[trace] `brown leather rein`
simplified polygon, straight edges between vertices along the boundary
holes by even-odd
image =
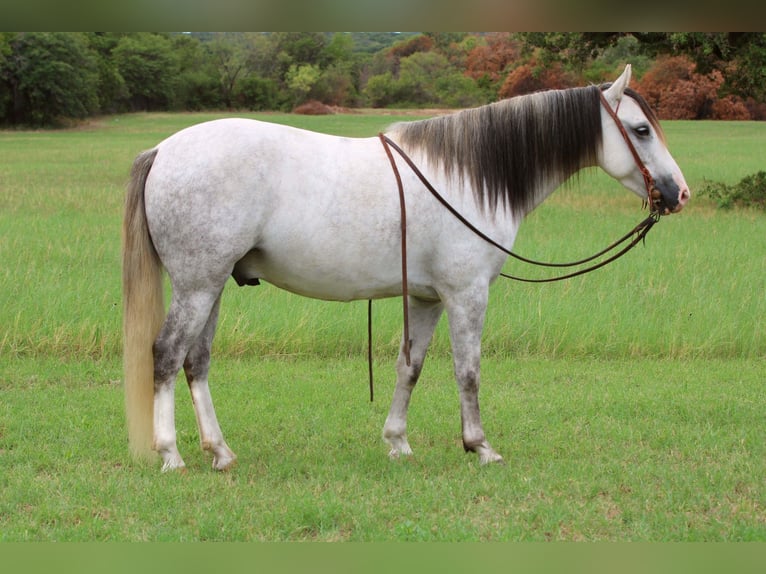
[[[536,261],[519,255],[501,245],[485,234],[458,212],[432,185],[405,151],[383,133],[378,134],[391,165],[397,182],[400,204],[403,317],[403,351],[407,366],[411,366],[409,329],[406,232],[406,206],[402,180],[391,149],[396,151],[431,194],[464,225],[480,238],[513,258],[532,265],[560,268],[573,267],[588,263],[612,251],[632,237],[631,241],[623,248],[608,258],[586,268],[555,277],[539,279],[523,278],[500,272],[500,276],[518,281],[536,283],[554,282],[578,276],[598,269],[612,262],[631,250],[634,246],[643,241],[651,228],[660,218],[661,193],[656,189],[655,181],[642,161],[616,111],[611,108],[602,91],[598,91],[601,102],[614,121],[629,149],[637,166],[642,174],[647,192],[645,203],[650,206],[650,215],[619,239],[594,255],[580,260],[567,263],[551,263]],[[373,401],[373,383],[371,310],[372,300],[368,300],[368,357],[370,400]]]

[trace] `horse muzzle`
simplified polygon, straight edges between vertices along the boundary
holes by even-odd
[[[668,178],[660,181],[657,181],[650,191],[650,211],[655,212],[661,215],[667,215],[680,212],[688,201],[690,197],[690,193],[686,184],[680,185],[673,179]]]

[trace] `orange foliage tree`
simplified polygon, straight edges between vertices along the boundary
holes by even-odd
[[[503,79],[507,70],[520,59],[521,46],[519,41],[513,39],[509,33],[492,33],[487,35],[484,42],[477,45],[467,54],[465,62],[465,74],[476,81],[484,80],[495,83]]]
[[[390,68],[394,75],[398,75],[401,60],[419,52],[428,52],[432,50],[434,46],[433,39],[425,35],[419,35],[412,38],[393,45],[386,53],[386,57],[389,62]]]
[[[719,99],[719,91],[725,80],[720,71],[714,70],[707,74],[701,74],[696,71],[696,64],[686,56],[659,57],[655,63],[638,83],[636,87],[661,119],[748,119],[752,116],[740,98],[731,95]]]
[[[506,98],[527,94],[543,90],[554,89],[563,89],[577,85],[576,80],[568,73],[564,69],[561,63],[556,62],[545,66],[538,66],[534,60],[516,68],[508,74],[499,91],[499,97]]]

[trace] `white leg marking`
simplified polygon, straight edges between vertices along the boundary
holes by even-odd
[[[212,467],[216,470],[225,470],[231,467],[236,461],[236,456],[225,441],[216,416],[207,380],[196,380],[189,384],[198,425],[200,436],[200,443],[203,450],[212,452],[213,456]]]
[[[163,463],[162,472],[184,468],[185,464],[177,448],[174,415],[174,389],[175,385],[172,381],[161,386],[155,391],[154,406],[154,448],[160,455]]]

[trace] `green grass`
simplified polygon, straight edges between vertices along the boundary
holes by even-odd
[[[16,383],[4,385],[0,529],[3,540],[345,540],[368,541],[403,540],[655,540],[763,540],[766,533],[763,486],[764,464],[762,380],[758,365],[746,361],[678,362],[674,361],[486,360],[483,396],[486,429],[508,460],[507,466],[482,467],[461,449],[456,391],[447,362],[434,360],[426,371],[411,410],[411,441],[417,453],[412,461],[389,462],[379,435],[387,401],[366,402],[364,362],[339,359],[302,359],[298,360],[224,361],[214,366],[214,377],[226,381],[215,388],[219,415],[241,460],[230,474],[209,471],[210,460],[198,450],[194,419],[185,391],[179,394],[179,442],[190,470],[184,474],[160,475],[156,467],[137,466],[128,459],[124,446],[117,364],[63,368],[54,381],[38,375],[39,370],[58,371],[56,363],[23,361],[16,366]],[[383,396],[391,394],[390,376],[377,387]]]
[[[681,215],[663,218],[640,248],[604,270],[555,285],[528,285],[499,280],[492,289],[484,341],[482,404],[487,436],[509,465],[484,469],[462,452],[446,325],[442,320],[411,410],[410,438],[417,455],[410,461],[389,463],[380,435],[392,389],[393,362],[401,327],[400,300],[375,302],[376,402],[367,401],[365,303],[312,302],[265,285],[254,289],[227,285],[214,352],[212,383],[220,421],[240,464],[231,474],[215,474],[199,450],[193,412],[182,381],[177,392],[179,445],[190,471],[182,475],[161,475],[156,467],[136,465],[128,458],[123,418],[120,359],[121,302],[119,241],[123,190],[134,155],[182,127],[217,114],[138,114],[105,118],[76,130],[0,133],[0,449],[0,540],[766,540],[763,361],[766,354],[766,215],[751,210],[717,211],[711,201],[695,199]],[[525,221],[515,248],[522,254],[541,259],[575,259],[602,247],[643,219],[639,200],[603,175],[591,173],[556,194]],[[693,190],[707,179],[733,183],[762,168],[763,123],[666,122],[671,149]],[[345,135],[372,135],[401,116],[361,114],[317,118],[271,114],[257,117]],[[509,262],[506,271],[522,274],[540,273]]]

